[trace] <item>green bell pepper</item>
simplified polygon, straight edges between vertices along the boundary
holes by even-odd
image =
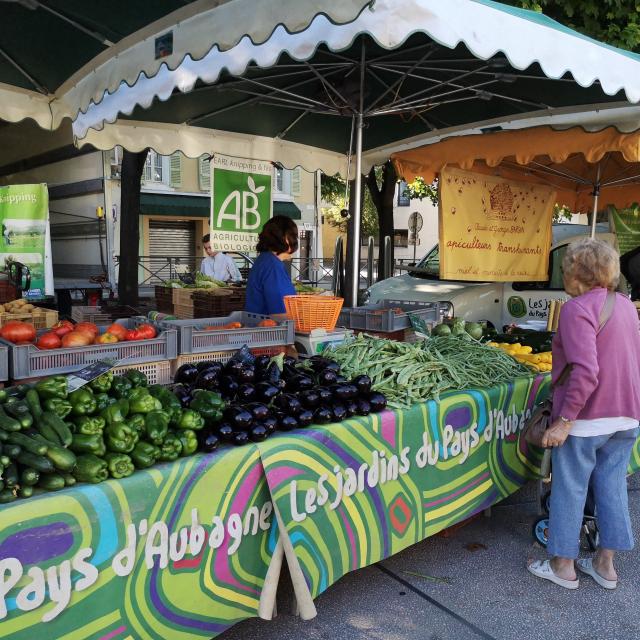
[[[192,409],[186,409],[182,411],[176,426],[181,430],[186,429],[197,431],[202,429],[205,425],[205,420],[201,414]]]
[[[112,395],[119,399],[128,399],[130,393],[133,388],[131,381],[126,378],[122,376],[114,376],[112,382],[111,391]]]
[[[172,461],[177,459],[180,455],[182,451],[182,445],[180,440],[176,434],[169,432],[160,446],[160,451],[159,460],[166,461]]]
[[[140,371],[133,369],[131,369],[126,372],[126,378],[131,381],[132,385],[135,387],[147,387],[148,383],[148,380],[146,375]]]
[[[127,424],[137,432],[141,436],[145,434],[145,416],[142,414],[132,414],[127,420]]]
[[[64,418],[70,414],[72,410],[72,405],[70,401],[66,399],[54,398],[50,398],[45,400],[44,399],[43,407],[45,411],[49,411],[54,413],[60,417],[60,418]]]
[[[66,399],[68,394],[67,379],[65,376],[52,376],[36,383],[35,388],[41,399],[57,398]]]
[[[103,438],[102,433],[92,434],[84,434],[76,433],[73,436],[69,449],[75,453],[80,454],[85,454],[90,453],[99,456],[103,456],[106,451],[105,443]]]
[[[119,423],[125,422],[126,419],[129,413],[129,404],[127,400],[121,399],[105,408],[100,414],[105,420],[106,424]]]
[[[89,435],[98,434],[102,434],[104,428],[106,424],[105,419],[99,416],[83,416],[75,418],[74,424],[76,433]]]
[[[96,412],[99,413],[104,409],[110,405],[116,402],[117,400],[108,396],[107,393],[99,393],[94,396],[96,403]]]
[[[122,453],[107,453],[104,457],[108,465],[109,474],[112,478],[119,479],[130,476],[134,473],[135,469],[134,465],[129,455]]]
[[[111,371],[102,374],[90,382],[89,385],[94,392],[101,393],[105,393],[109,392],[111,388],[114,375]]]
[[[94,395],[90,389],[85,387],[83,387],[70,394],[68,399],[71,404],[72,409],[71,410],[72,415],[77,416],[91,415],[97,410],[97,402]]]
[[[141,469],[147,468],[154,465],[160,453],[159,448],[148,442],[140,441],[135,446],[130,456],[131,457],[136,468]]]
[[[193,454],[197,451],[198,446],[198,442],[196,434],[193,430],[187,429],[183,429],[177,434],[182,446],[181,456],[189,456]]]
[[[85,454],[77,457],[76,466],[72,473],[78,481],[92,483],[98,483],[104,481],[109,477],[108,464],[105,460],[93,454]]]
[[[150,394],[160,401],[164,410],[169,414],[172,426],[177,426],[179,420],[182,412],[182,405],[178,398],[171,392],[167,389],[159,385],[155,385],[149,388]]]
[[[198,390],[195,395],[189,406],[189,408],[198,412],[205,420],[208,423],[218,422],[222,417],[222,413],[225,407],[225,403],[219,393],[203,390]]]
[[[129,401],[130,409],[131,413],[137,413],[146,414],[152,411],[157,411],[162,409],[162,403],[152,396],[151,396],[146,388],[135,388],[130,392]]]
[[[154,410],[148,413],[145,418],[145,429],[147,440],[156,445],[160,445],[168,433],[169,417],[166,412]]]
[[[104,433],[106,445],[109,451],[117,453],[128,453],[133,450],[139,438],[138,433],[126,423],[112,423],[105,427]]]

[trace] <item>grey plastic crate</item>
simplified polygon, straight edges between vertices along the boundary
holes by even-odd
[[[8,346],[0,345],[0,381],[7,381],[9,378],[9,351]]]
[[[33,378],[75,372],[92,363],[105,359],[113,359],[120,365],[124,365],[176,359],[177,355],[177,331],[173,329],[163,329],[156,338],[146,340],[63,348],[47,350],[41,350],[33,345],[15,345],[0,338],[0,343],[9,348],[9,372],[12,379]],[[116,322],[131,330],[141,323],[139,319],[120,319]],[[102,333],[107,327],[101,327]],[[46,331],[39,331],[39,335]]]
[[[356,308],[348,308],[341,311],[338,321],[338,325],[354,329],[379,332],[393,332],[411,328],[411,323],[407,312],[414,314],[426,322],[440,322],[440,311],[438,303],[434,303],[414,301],[404,301],[386,300],[380,303]],[[399,308],[406,313],[398,314],[393,310]]]
[[[261,327],[257,326],[260,321],[270,317],[241,311],[237,311],[228,316],[219,318],[203,318],[183,320],[168,320],[160,322],[160,327],[177,330],[179,338],[178,342],[180,355],[186,354],[234,350],[246,345],[250,348],[258,348],[294,344],[294,322],[290,320],[279,321],[278,327]],[[208,326],[221,326],[232,322],[239,322],[244,327],[240,329],[218,330],[203,330]]]

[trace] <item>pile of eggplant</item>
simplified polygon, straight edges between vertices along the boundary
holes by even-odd
[[[220,393],[227,404],[221,421],[199,433],[201,450],[212,451],[222,442],[237,445],[263,441],[277,431],[288,431],[312,425],[322,425],[341,421],[354,416],[364,416],[382,411],[387,405],[386,396],[371,390],[371,378],[362,374],[349,381],[341,375],[340,366],[332,360],[321,356],[299,359],[282,355],[276,357],[254,356],[245,346],[224,365],[218,362],[205,362],[184,365],[176,371],[173,390],[178,397],[190,395],[195,388]]]

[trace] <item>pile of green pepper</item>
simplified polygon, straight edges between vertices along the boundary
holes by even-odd
[[[54,491],[79,482],[98,483],[110,478],[121,479],[157,463],[195,454],[198,447],[197,432],[205,427],[205,420],[221,416],[224,406],[218,394],[208,402],[202,397],[202,413],[194,408],[184,409],[179,399],[168,389],[159,385],[149,386],[146,376],[137,370],[130,370],[121,376],[108,372],[69,394],[66,376],[54,376],[40,381],[33,385],[22,385],[0,391],[0,503],[7,503],[21,497],[26,498],[43,491]]]

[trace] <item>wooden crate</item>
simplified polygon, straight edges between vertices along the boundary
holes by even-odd
[[[18,314],[0,313],[0,327],[3,326],[10,321],[19,321],[32,323],[36,329],[44,329],[53,327],[58,321],[58,311],[41,308],[36,308],[33,313]]]
[[[173,291],[176,290],[169,287],[157,286],[155,288],[155,304],[157,311],[172,314],[173,312]]]

